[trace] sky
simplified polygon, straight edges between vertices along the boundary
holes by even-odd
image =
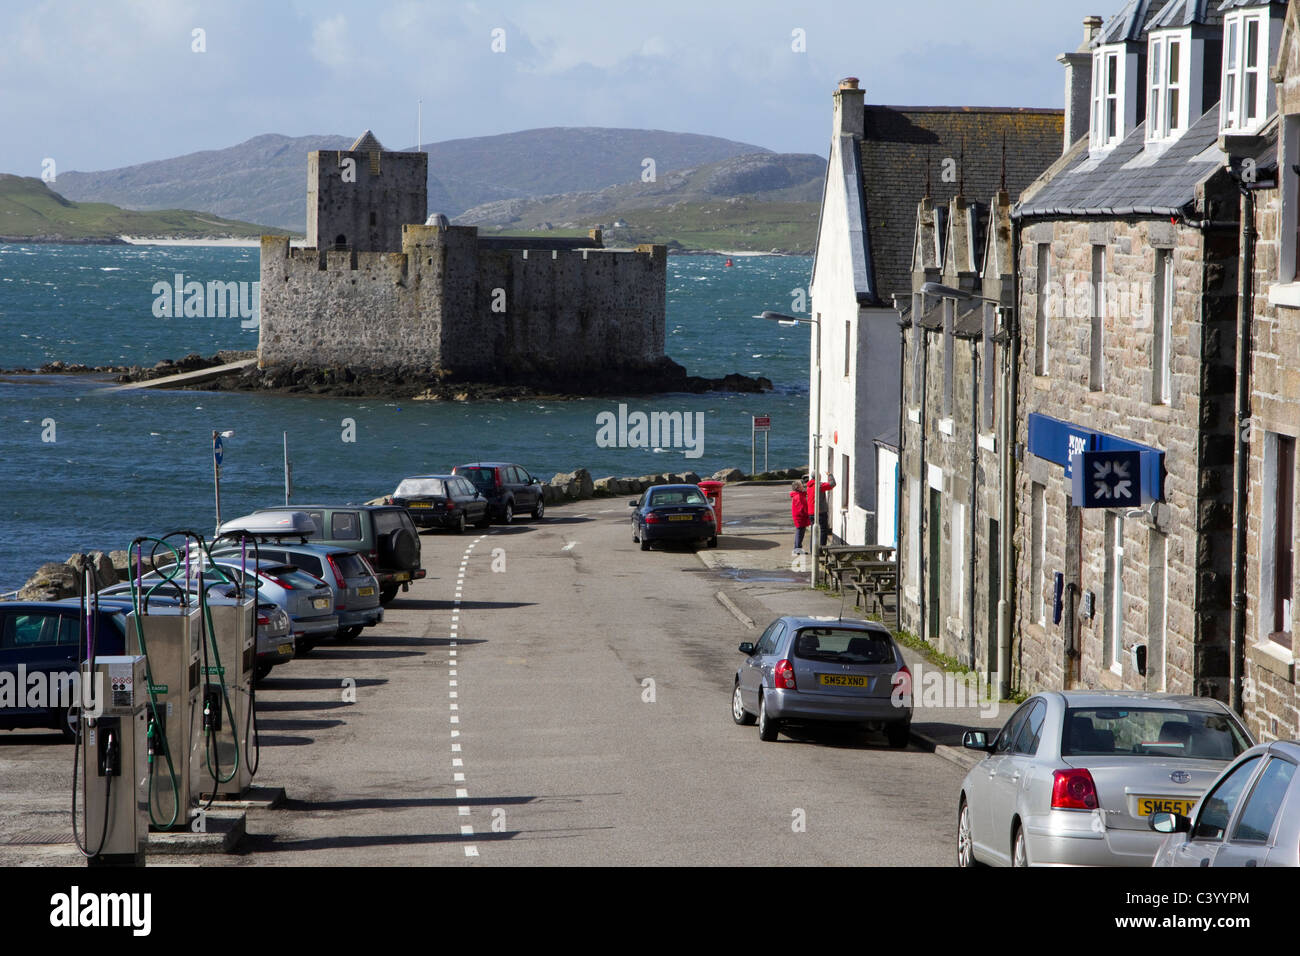
[[[370,127],[388,149],[408,149],[416,142],[417,100],[423,98],[423,141],[428,142],[553,126],[631,127],[708,134],[782,151],[828,154],[833,92],[839,77],[858,76],[870,104],[1062,107],[1065,75],[1055,55],[1079,47],[1086,14],[1112,15],[1121,5],[1069,0],[783,0],[537,0],[533,2],[458,2],[447,0],[0,0],[0,171],[39,177],[48,159],[61,171],[107,169],[232,145],[263,133],[356,135]]]

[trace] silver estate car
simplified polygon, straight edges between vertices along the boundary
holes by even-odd
[[[1150,831],[1147,818],[1158,812],[1175,811],[1186,815],[1228,764],[1254,743],[1248,732],[1223,704],[1208,698],[1139,692],[1103,691],[1070,691],[1040,693],[1022,704],[991,742],[984,731],[966,731],[963,746],[987,754],[965,777],[958,797],[958,865],[1097,865],[1150,866],[1164,836]]]
[[[1149,822],[1153,831],[1167,835],[1155,856],[1155,867],[1200,867],[1265,866],[1300,867],[1300,745],[1300,741],[1277,741],[1252,747],[1225,770],[1189,816],[1170,812],[1156,813]]]
[[[858,724],[869,730],[884,730],[892,747],[905,747],[909,741],[912,710],[910,673],[890,631],[880,624],[861,620],[806,617],[782,617],[770,624],[756,644],[742,643],[738,649],[748,657],[735,674],[732,699],[732,719],[738,724],[758,724],[760,740],[775,741],[783,724],[829,722]]]

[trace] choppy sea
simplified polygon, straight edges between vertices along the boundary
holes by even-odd
[[[188,528],[210,534],[215,520],[211,433],[227,430],[221,476],[222,516],[227,519],[261,506],[284,502],[282,436],[287,431],[296,502],[359,502],[390,492],[404,475],[442,471],[475,458],[517,461],[544,478],[585,466],[595,477],[692,470],[704,475],[725,467],[750,468],[752,415],[771,415],[770,467],[796,467],[807,458],[809,326],[789,327],[751,317],[765,309],[791,311],[793,290],[808,287],[812,260],[805,257],[746,257],[672,256],[668,266],[666,351],[691,374],[716,377],[732,372],[771,378],[776,389],[764,394],[613,396],[572,401],[394,402],[216,392],[108,391],[103,381],[79,376],[0,377],[0,592],[19,587],[41,562],[84,550],[126,548],[135,536]],[[151,365],[162,359],[256,347],[256,329],[244,328],[240,318],[155,317],[155,283],[185,281],[255,282],[259,276],[257,248],[137,246],[0,245],[0,368],[35,368],[53,360],[90,365]],[[597,416],[622,404],[630,411],[704,413],[700,457],[688,458],[686,448],[599,447]],[[761,437],[757,465],[764,467]]]

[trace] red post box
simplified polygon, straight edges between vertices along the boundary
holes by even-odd
[[[714,480],[703,480],[698,483],[698,487],[702,490],[713,509],[717,532],[721,532],[723,518],[722,505],[722,498],[723,482]]]

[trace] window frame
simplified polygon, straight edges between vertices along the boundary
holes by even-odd
[[[1148,142],[1162,142],[1176,139],[1189,128],[1191,121],[1189,99],[1191,80],[1191,66],[1192,42],[1190,29],[1175,31],[1164,31],[1150,35],[1148,47],[1148,94],[1146,138]],[[1171,64],[1170,52],[1177,49],[1177,64]],[[1172,73],[1171,66],[1176,66],[1176,76]]]
[[[1099,47],[1093,54],[1093,64],[1090,145],[1093,150],[1108,150],[1123,140],[1126,131],[1124,122],[1125,80],[1124,62],[1126,58],[1123,44]],[[1114,132],[1108,132],[1112,125]],[[1113,90],[1110,82],[1113,78]]]
[[[1267,105],[1269,84],[1270,10],[1265,8],[1238,11],[1226,15],[1223,26],[1222,77],[1220,91],[1221,114],[1220,129],[1226,131],[1253,132],[1267,120]],[[1256,51],[1252,62],[1248,56],[1248,43],[1252,26],[1256,29]],[[1255,115],[1248,118],[1247,89],[1252,78],[1254,82],[1254,102],[1249,104]]]

